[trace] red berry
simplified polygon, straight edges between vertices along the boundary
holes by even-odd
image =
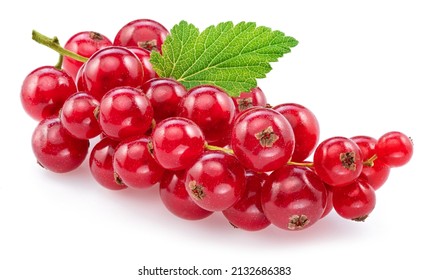
[[[333,204],[334,208],[339,215],[344,218],[359,221],[364,221],[371,212],[375,208],[376,198],[375,192],[369,184],[365,181],[357,180],[348,185],[341,188],[333,188]]]
[[[359,177],[360,180],[365,181],[375,190],[379,189],[387,180],[389,176],[390,172],[390,167],[385,164],[379,160],[377,162],[377,159],[372,167],[364,166],[364,167],[360,176]]]
[[[49,170],[58,173],[63,173],[71,171],[79,167],[84,160],[88,152],[89,142],[88,140],[80,140],[70,135],[62,126],[58,117],[53,118],[49,118],[41,121],[36,128],[32,136],[32,148],[39,164]]]
[[[157,122],[170,117],[174,117],[178,115],[178,105],[183,97],[187,94],[187,90],[183,85],[176,81],[172,79],[162,78],[157,78],[150,80],[143,85],[142,89],[146,96],[150,101],[154,110],[154,118]]]
[[[292,128],[284,116],[274,110],[266,108],[253,108],[243,113],[235,122],[232,132],[231,145],[234,153],[243,165],[248,169],[259,172],[268,172],[279,168],[285,165],[291,158],[294,148],[295,142]]]
[[[320,131],[318,122],[314,114],[310,110],[303,106],[298,104],[290,103],[286,103],[274,107],[273,109],[279,112],[287,119],[291,126],[293,130],[295,138],[295,147],[294,152],[292,156],[292,161],[296,162],[300,162],[305,160],[315,149],[317,145],[319,138]]]
[[[122,86],[139,87],[143,84],[143,68],[141,63],[137,56],[130,50],[123,47],[113,46],[101,49],[92,55],[84,65],[82,72],[82,80],[80,83],[84,88],[79,88],[79,90],[87,92],[99,100],[111,89]]]
[[[413,152],[413,144],[410,138],[404,134],[400,132],[392,131],[394,132],[389,132],[380,137],[376,145],[376,150],[377,158],[386,164],[391,167],[397,167],[402,166],[409,162],[412,156]]]
[[[76,75],[75,80],[75,81],[78,91],[83,91],[87,88],[84,80],[83,75],[84,68],[86,64],[84,63],[79,69]]]
[[[259,106],[264,108],[267,104],[267,100],[265,95],[263,91],[258,87],[252,89],[248,92],[242,92],[239,96],[232,99],[236,108],[236,112],[241,112],[252,107]]]
[[[387,180],[390,172],[390,167],[381,161],[376,159],[372,164],[366,165],[364,164],[361,175],[360,174],[359,178],[368,182],[375,191],[382,186]],[[376,154],[376,148],[377,140],[371,137],[365,136],[358,136],[350,138],[352,140],[358,145],[362,152],[362,157],[365,161],[369,159]]]
[[[183,118],[175,117],[173,118],[168,118],[157,124],[152,133],[152,145],[154,157],[163,168],[170,170],[181,170],[189,167],[196,162],[198,158],[203,154],[205,142],[203,134],[199,127],[193,121]]]
[[[162,177],[160,184],[160,196],[163,203],[170,212],[179,217],[183,219],[190,220],[198,220],[203,219],[211,215],[213,212],[204,209],[198,206],[191,198],[186,190],[185,185],[185,171],[174,172],[170,171],[166,171]]]
[[[349,184],[358,178],[361,173],[363,166],[362,153],[358,145],[348,138],[342,137],[332,137],[319,144],[314,154],[314,167],[316,172],[324,182],[333,187],[343,186]]]
[[[196,123],[200,127],[204,134],[206,140],[210,145],[222,140],[231,128],[234,117],[235,108],[232,100],[224,91],[214,86],[205,85],[195,87],[189,90],[188,94],[183,98],[181,103],[179,106],[179,116],[190,119]]]
[[[331,189],[328,185],[325,184],[325,185],[327,192],[327,198],[326,205],[324,209],[324,211],[321,217],[321,219],[328,215],[332,210],[333,208],[333,193]]]
[[[307,168],[292,166],[284,166],[270,174],[263,186],[261,194],[262,207],[267,218],[276,226],[286,230],[299,230],[307,228],[317,222],[323,214],[327,203],[327,191],[323,182],[314,172]]]
[[[164,170],[153,158],[148,148],[149,138],[145,136],[140,138],[130,138],[120,143],[116,148],[113,160],[113,167],[118,177],[117,179],[121,181],[127,186],[137,188],[148,188],[159,182],[164,171]]]
[[[98,136],[101,132],[98,121],[96,117],[95,110],[99,107],[99,102],[92,96],[88,94],[83,92],[79,92],[69,97],[65,102],[62,108],[60,117],[61,123],[66,130],[72,135],[77,138],[82,139],[89,139]]]
[[[80,32],[74,35],[68,40],[64,46],[64,48],[70,51],[87,58],[91,56],[97,51],[105,47],[112,46],[112,42],[105,36],[99,33],[91,31],[83,31],[85,32]],[[80,68],[84,63],[71,58],[65,55],[62,66],[65,71],[76,81],[76,76]]]
[[[154,49],[160,51],[161,51],[161,47],[165,39],[169,33],[167,29],[162,25],[158,22],[148,19],[138,19],[128,23],[119,30],[114,40],[114,45],[125,46],[136,46],[150,50],[150,51]]]
[[[254,231],[261,230],[269,226],[271,223],[266,217],[262,209],[261,202],[261,192],[262,186],[268,176],[267,174],[248,171],[246,174],[246,190],[242,198],[231,207],[223,211],[224,215],[232,225],[238,228],[250,231]]]
[[[151,52],[145,49],[138,47],[128,47],[129,51],[130,50],[138,57],[142,64],[143,68],[143,79],[142,84],[143,84],[150,80],[154,78],[155,78],[159,77],[153,68],[151,63],[150,62],[150,56]]]
[[[32,71],[25,79],[22,85],[21,92],[21,102],[24,109],[32,118],[38,121],[53,116],[57,116],[66,99],[77,91],[76,86],[72,78],[67,73],[52,66],[43,66]]]
[[[245,170],[234,156],[218,151],[210,151],[203,154],[201,158],[192,166],[189,169],[186,174],[186,189],[188,193],[197,205],[209,211],[222,211],[232,206],[243,196],[245,189]]]
[[[118,144],[118,142],[107,137],[100,140],[93,148],[90,155],[89,164],[91,173],[93,177],[99,184],[108,189],[113,190],[120,190],[128,187],[116,178],[114,171],[113,166],[113,158],[116,147]]]
[[[131,87],[117,87],[108,92],[103,98],[100,103],[99,112],[99,121],[102,131],[108,136],[114,139],[120,140],[124,140],[129,137],[139,136],[143,136],[151,126],[153,117],[153,109],[147,97],[143,95],[141,91]]]

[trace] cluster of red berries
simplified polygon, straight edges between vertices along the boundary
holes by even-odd
[[[111,190],[120,190],[128,187],[142,189],[159,185],[161,199],[169,211],[182,218],[192,220],[202,219],[220,210],[229,222],[236,227],[251,231],[263,229],[271,223],[286,230],[298,230],[309,227],[325,216],[334,208],[339,215],[348,219],[363,221],[375,207],[375,191],[386,181],[391,167],[401,166],[409,161],[413,152],[412,141],[401,132],[389,132],[377,139],[366,136],[329,138],[319,144],[319,124],[313,113],[302,105],[288,103],[273,107],[269,105],[262,90],[257,88],[233,98],[220,88],[210,85],[201,85],[188,90],[176,80],[158,77],[149,60],[151,51],[161,51],[161,46],[169,31],[159,23],[146,19],[132,21],[119,30],[113,43],[103,35],[93,32],[81,32],[71,37],[63,48],[89,59],[84,63],[65,56],[61,69],[51,66],[40,67],[29,74],[23,82],[21,93],[22,106],[29,115],[40,122],[32,135],[32,148],[39,164],[50,171],[61,173],[73,170],[82,164],[90,149],[89,162],[91,173],[98,183]],[[98,136],[99,140],[91,144],[89,140]],[[305,161],[313,154],[313,161]]]

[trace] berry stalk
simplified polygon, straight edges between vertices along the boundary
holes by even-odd
[[[214,145],[210,145],[206,143],[204,147],[208,150],[217,151],[221,151],[230,154],[234,154],[234,152],[232,149],[220,147]],[[290,161],[286,164],[293,166],[310,167],[310,168],[314,167],[314,163],[312,162],[298,162]],[[371,167],[374,165],[374,161],[377,159],[377,155],[373,155],[372,157],[367,160],[363,162],[363,165],[370,167]]]
[[[48,37],[42,34],[35,30],[33,30],[32,33],[32,39],[40,44],[41,44],[50,48],[57,52],[61,55],[63,56],[67,56],[78,61],[83,62],[85,62],[89,59],[87,58],[79,55],[64,48],[60,46],[58,42],[58,38],[55,37],[53,38]]]
[[[290,161],[286,164],[294,166],[308,167],[312,168],[310,167],[314,167],[314,163],[312,162],[296,162]]]
[[[205,147],[207,150],[216,151],[222,151],[229,154],[234,154],[233,150],[228,148],[219,147],[214,145],[210,145],[206,143],[205,146]]]
[[[60,53],[59,58],[57,62],[54,67],[59,70],[61,70],[63,62],[63,55],[61,54]],[[58,37],[54,36],[53,38],[53,42],[58,45],[60,45]]]
[[[363,162],[364,167],[365,166],[372,167],[374,166],[374,162],[377,158],[377,155],[375,154],[367,160]]]

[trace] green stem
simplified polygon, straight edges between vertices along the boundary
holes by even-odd
[[[54,67],[59,70],[61,70],[63,62],[63,57],[64,57],[61,53],[57,62],[57,63]],[[58,45],[60,45],[58,37],[54,36],[56,37],[53,37],[53,42]]]
[[[233,150],[232,149],[224,148],[212,145],[210,145],[206,143],[205,146],[206,149],[209,150],[218,151],[222,151],[226,153],[233,154],[234,154]]]
[[[60,54],[64,56],[67,56],[78,61],[83,62],[87,62],[88,58],[81,56],[62,47],[57,43],[58,39],[55,41],[56,37],[52,38],[50,38],[40,33],[33,29],[32,34],[32,39],[37,42],[54,50]]]

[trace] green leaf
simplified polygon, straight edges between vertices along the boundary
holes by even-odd
[[[298,44],[297,40],[279,31],[273,31],[267,27],[261,26],[257,27],[254,22],[242,22],[235,25],[231,22],[225,22],[209,27],[200,33],[194,25],[182,21],[173,27],[170,34],[166,39],[162,47],[162,55],[157,52],[152,52],[151,57],[152,66],[160,77],[173,78],[180,82],[188,89],[198,85],[209,84],[222,88],[231,96],[237,96],[242,92],[248,91],[257,85],[256,79],[264,78],[271,69],[270,62],[276,61]]]

